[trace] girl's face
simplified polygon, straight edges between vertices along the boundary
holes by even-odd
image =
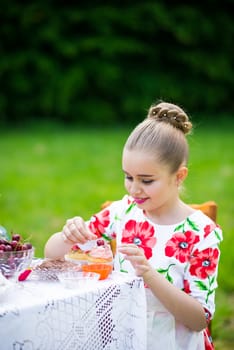
[[[172,207],[174,203],[178,200],[178,187],[180,183],[187,174],[181,173],[179,169],[175,174],[170,174],[169,167],[162,163],[158,163],[152,155],[148,153],[131,150],[131,151],[124,149],[122,161],[123,166],[123,170],[125,174],[125,187],[129,194],[134,198],[137,205],[150,215],[158,214]],[[183,169],[187,169],[184,166]]]

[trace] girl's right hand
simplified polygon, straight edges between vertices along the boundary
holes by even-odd
[[[75,217],[67,220],[65,225],[64,226],[62,231],[62,235],[64,242],[74,244],[74,243],[78,243],[83,244],[90,240],[94,240],[98,237],[90,231],[82,217]]]

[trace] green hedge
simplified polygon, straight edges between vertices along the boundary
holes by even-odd
[[[0,21],[0,73],[1,79],[0,102],[0,123],[25,123],[35,119],[53,119],[71,123],[106,124],[134,122],[141,119],[149,105],[156,99],[167,99],[180,104],[192,113],[205,112],[216,113],[233,112],[233,86],[234,78],[231,67],[233,61],[232,44],[233,32],[232,13],[230,9],[231,2],[223,0],[221,4],[206,0],[201,4],[194,1],[186,2],[177,1],[172,5],[167,1],[135,1],[89,2],[78,5],[74,2],[50,1],[25,1],[21,3],[15,0],[1,4]]]

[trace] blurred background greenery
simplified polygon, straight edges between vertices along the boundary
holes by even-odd
[[[234,77],[232,70],[234,55],[232,47],[234,34],[232,1],[215,2],[210,0],[199,1],[138,1],[95,1],[82,3],[38,0],[24,1],[11,0],[1,4],[0,11],[0,151],[0,223],[10,231],[18,231],[35,244],[37,256],[42,256],[44,243],[51,233],[62,228],[66,219],[78,214],[87,218],[99,209],[101,203],[108,199],[113,200],[124,194],[121,166],[121,150],[127,135],[133,126],[143,119],[150,104],[160,99],[170,101],[180,105],[191,115],[195,126],[195,132],[189,140],[191,150],[190,171],[183,194],[184,200],[190,203],[214,200],[219,204],[218,220],[224,231],[217,297],[217,313],[212,327],[218,350],[232,349],[234,341],[234,285],[232,275],[234,236],[233,203],[233,147]]]
[[[220,113],[234,112],[233,92],[234,78],[232,70],[234,55],[232,48],[234,35],[233,16],[231,8],[233,1],[215,2],[211,0],[197,1],[154,1],[95,1],[79,3],[72,1],[35,0],[27,1],[10,0],[1,4],[0,13],[0,75],[1,79],[0,94],[0,122],[19,124],[50,119],[68,123],[99,123],[106,124],[134,122],[140,119],[150,104],[157,99],[169,99],[186,107],[193,115],[203,113],[215,115],[216,121]]]

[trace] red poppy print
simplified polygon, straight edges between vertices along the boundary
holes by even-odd
[[[134,202],[133,198],[129,197],[128,197],[127,201],[128,205],[133,204],[131,203],[135,203]]]
[[[154,236],[154,227],[147,222],[148,221],[141,222],[137,222],[134,220],[129,220],[125,225],[122,236],[122,243],[135,244],[142,248],[147,259],[151,258],[152,254],[152,249],[155,245],[156,243],[156,239]]]
[[[191,275],[199,277],[200,279],[204,279],[211,275],[215,272],[218,263],[219,255],[219,250],[216,248],[208,248],[202,251],[195,250],[193,256],[190,260],[190,267],[189,272],[190,270]]]
[[[92,219],[89,224],[89,228],[93,233],[97,235],[97,237],[101,237],[104,232],[105,232],[105,228],[109,225],[110,221],[110,214],[109,210],[106,210],[102,211],[96,215],[93,216]]]
[[[203,333],[204,336],[205,350],[214,350],[214,346],[210,332],[208,328],[206,328]]]
[[[172,238],[168,241],[165,248],[165,252],[166,256],[170,257],[174,257],[182,263],[183,263],[189,260],[190,255],[194,245],[195,244],[200,241],[199,240],[199,236],[197,235],[192,231],[187,231],[183,233],[179,232],[175,233]]]
[[[205,308],[204,309],[205,315],[207,323],[208,325],[210,323],[211,319],[211,314],[209,310]]]
[[[204,234],[205,232],[204,237],[204,238],[208,236],[216,227],[216,225],[214,224],[208,224],[210,225],[206,225],[204,229]]]
[[[188,280],[184,280],[184,288],[183,289],[185,293],[190,294],[191,293],[189,281]]]

